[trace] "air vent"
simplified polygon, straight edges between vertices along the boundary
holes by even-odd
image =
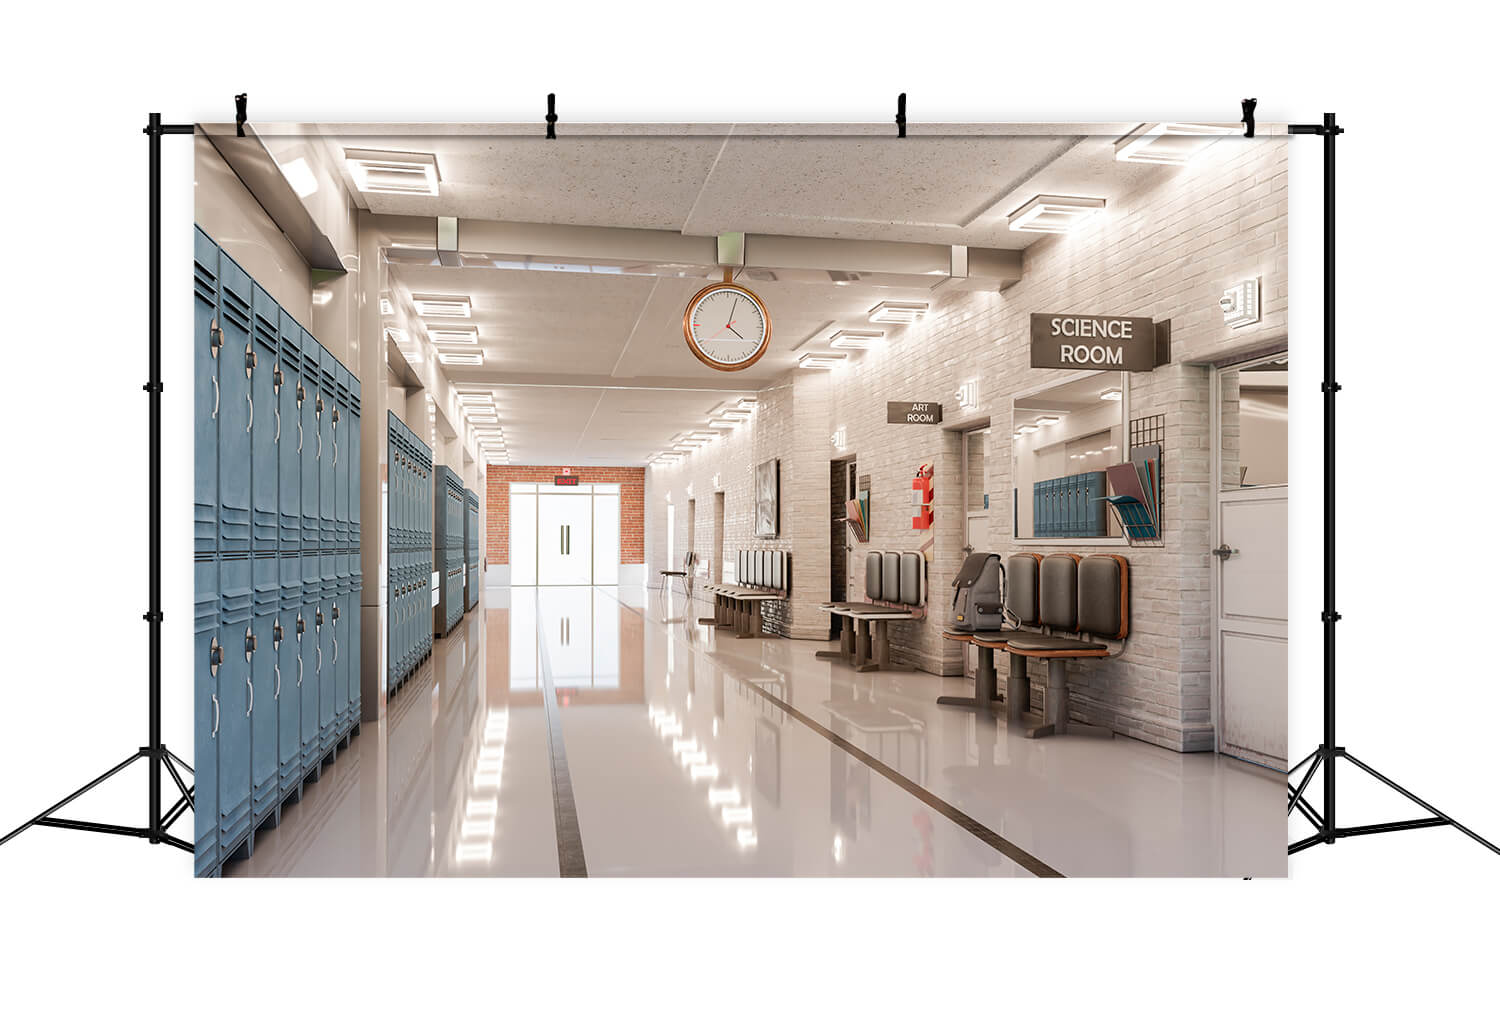
[[[346,149],[344,155],[349,172],[358,190],[364,193],[418,196],[437,196],[439,192],[439,176],[434,154],[404,152]]]
[[[861,274],[854,272],[848,272],[835,270],[831,270],[827,273],[834,284],[845,285],[862,280]]]
[[[759,268],[747,268],[741,272],[738,276],[742,278],[759,282],[774,282],[778,279],[775,273],[769,269]]]
[[[453,295],[413,295],[413,302],[418,314],[424,318],[468,318],[471,314],[471,303],[469,297]]]
[[[435,327],[427,324],[427,332],[433,344],[441,346],[446,345],[459,345],[474,346],[479,344],[477,328],[472,326],[449,326]]]

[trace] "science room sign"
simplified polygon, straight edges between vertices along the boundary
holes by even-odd
[[[1031,367],[1109,370],[1147,372],[1170,360],[1170,320],[1158,325],[1149,318],[1078,314],[1035,314],[1031,314]]]

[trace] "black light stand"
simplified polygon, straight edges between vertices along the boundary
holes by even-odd
[[[1322,613],[1324,652],[1323,679],[1323,737],[1321,745],[1289,771],[1288,817],[1297,810],[1313,825],[1316,834],[1289,844],[1289,856],[1319,844],[1332,844],[1339,838],[1450,825],[1499,855],[1500,848],[1347,752],[1345,748],[1336,744],[1335,725],[1336,682],[1335,659],[1335,626],[1341,616],[1335,611],[1335,397],[1341,386],[1335,382],[1335,138],[1342,133],[1333,113],[1325,113],[1322,124],[1289,124],[1290,135],[1322,135],[1324,158],[1324,377],[1322,385],[1324,418],[1324,609]],[[1337,826],[1335,769],[1341,758],[1429,812],[1431,816],[1349,827]],[[1323,808],[1321,814],[1311,806],[1305,792],[1320,767],[1323,771]],[[1306,767],[1306,772],[1295,786],[1296,773]]]
[[[193,125],[163,125],[159,113],[151,113],[144,132],[149,138],[149,281],[148,285],[149,323],[148,335],[149,379],[143,387],[149,397],[149,609],[143,616],[149,625],[148,699],[149,744],[1,838],[2,845],[34,825],[145,838],[153,845],[165,844],[192,853],[193,845],[166,832],[183,814],[193,808],[193,788],[185,783],[179,768],[191,776],[192,768],[163,745],[161,731],[161,461],[162,415],[161,344],[161,136],[193,133]],[[148,824],[140,827],[60,817],[53,814],[142,758],[149,763],[148,802]],[[161,807],[161,769],[166,769],[181,796],[163,815]]]

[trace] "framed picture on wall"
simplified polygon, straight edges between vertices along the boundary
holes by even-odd
[[[755,472],[755,536],[762,538],[776,538],[779,534],[779,459],[771,459],[759,465]]]

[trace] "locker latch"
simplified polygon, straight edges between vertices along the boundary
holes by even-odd
[[[338,620],[340,613],[337,604],[332,605],[332,621],[336,622]]]
[[[315,628],[320,630],[324,621],[324,617],[321,608],[317,608],[315,615]]]
[[[247,379],[252,376],[252,372],[257,365],[257,356],[251,344],[247,342],[247,347],[245,351],[245,366]]]
[[[315,407],[315,413],[320,416],[324,409],[324,404],[320,393],[316,398]]]
[[[209,664],[211,676],[216,676],[218,668],[222,663],[223,659],[223,650],[215,636],[211,641],[209,652]]]
[[[217,318],[213,318],[209,330],[209,337],[211,353],[212,358],[217,359],[220,348],[223,342],[223,333],[218,323]]]
[[[248,626],[245,636],[245,653],[247,662],[250,661],[253,654],[257,649],[257,638]]]
[[[300,408],[306,396],[304,387],[299,380],[296,391],[296,401],[299,408]]]
[[[296,632],[299,637],[305,632],[305,621],[301,615],[298,615],[296,622]]]
[[[274,391],[279,395],[280,388],[283,383],[283,373],[278,363],[273,369],[273,373],[272,378]]]
[[[334,406],[332,413],[332,423],[336,426],[340,419],[339,414],[339,410],[337,406]]]
[[[279,646],[283,638],[283,628],[278,619],[273,625],[273,649],[279,650]]]

